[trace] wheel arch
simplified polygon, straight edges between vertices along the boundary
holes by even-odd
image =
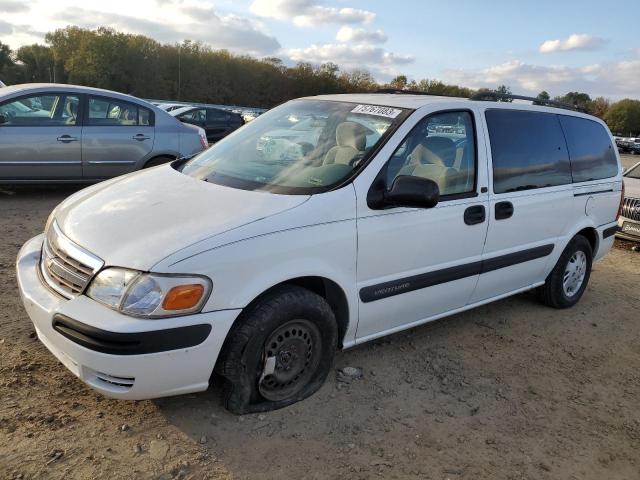
[[[593,257],[595,258],[599,245],[599,235],[595,227],[591,226],[583,228],[577,232],[574,236],[580,235],[586,238],[590,244],[592,249]]]
[[[338,347],[342,348],[349,325],[350,320],[349,305],[346,293],[342,287],[334,281],[326,277],[320,276],[299,276],[282,281],[268,288],[255,297],[242,311],[246,310],[251,306],[258,302],[265,296],[277,288],[288,285],[293,285],[301,287],[313,292],[325,299],[331,308],[336,319],[338,330]]]
[[[141,167],[139,168],[148,168],[149,166],[153,166],[153,162],[157,160],[162,158],[166,158],[170,160],[167,163],[176,159],[177,157],[176,155],[170,154],[156,154],[151,157],[145,160]]]

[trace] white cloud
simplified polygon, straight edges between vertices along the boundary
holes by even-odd
[[[72,25],[87,28],[95,28],[101,26],[111,27],[124,32],[146,35],[161,42],[180,42],[186,39],[202,42],[214,48],[227,49],[236,53],[255,55],[272,55],[279,51],[281,46],[277,39],[265,32],[261,24],[249,18],[231,14],[222,14],[212,8],[209,3],[196,0],[177,1],[165,0],[139,0],[135,2],[124,0],[111,0],[107,2],[80,2],[69,0],[58,0],[54,3],[43,0],[35,0],[29,4],[33,11],[38,11],[38,15],[34,16],[29,13],[15,12],[7,16],[13,27],[13,32],[4,35],[0,30],[0,40],[16,48],[24,44],[42,40],[43,34],[37,32],[45,32]],[[26,23],[35,27],[20,27]]]
[[[592,97],[603,96],[614,98],[629,96],[637,97],[640,86],[640,60],[634,59],[626,61],[595,64],[582,67],[570,67],[562,65],[543,66],[525,63],[516,60],[478,70],[449,70],[444,73],[446,81],[474,88],[494,88],[501,84],[509,85],[514,93],[523,93],[536,94],[544,89],[554,95],[559,95],[572,91],[583,91],[589,93]]]
[[[305,27],[332,23],[345,24],[370,23],[375,19],[376,14],[370,11],[347,7],[339,8],[326,6],[315,0],[254,0],[250,7],[251,12],[261,17],[272,18],[280,20],[291,20],[296,26]]]
[[[353,46],[345,44],[322,44],[300,49],[291,49],[287,51],[289,58],[294,61],[310,62],[319,64],[329,62],[335,63],[344,69],[359,69],[364,68],[372,71],[374,75],[391,76],[398,73],[396,68],[413,62],[414,58],[410,56],[398,55],[376,46],[363,44]]]
[[[337,33],[336,38],[339,42],[346,43],[383,43],[387,41],[388,37],[382,30],[368,31],[362,28],[355,28],[348,26],[343,26]]]
[[[603,38],[586,34],[571,34],[568,38],[561,40],[548,40],[542,43],[538,50],[542,53],[549,53],[562,51],[581,50],[594,50],[603,46],[606,42]]]
[[[0,20],[0,35],[7,34],[9,34],[13,32],[13,28],[11,24],[2,20]]]
[[[0,0],[0,13],[10,13],[25,12],[29,10],[29,6],[25,2],[16,0]]]

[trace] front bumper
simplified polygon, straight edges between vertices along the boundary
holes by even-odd
[[[82,295],[70,300],[60,297],[43,284],[38,274],[38,265],[44,235],[39,235],[26,243],[19,252],[17,260],[17,278],[20,292],[25,308],[35,327],[39,339],[71,372],[91,387],[107,396],[123,399],[144,399],[183,394],[207,389],[212,371],[227,334],[240,310],[229,310],[203,313],[174,318],[149,320],[132,318],[114,311]],[[167,330],[199,326],[201,331],[210,329],[210,333],[201,335],[205,340],[194,346],[142,354],[128,351],[121,354],[105,353],[90,342],[83,343],[81,338],[60,330],[58,320],[62,318],[78,322],[82,325],[81,331],[98,331],[108,338],[146,338],[167,337],[162,333]]]

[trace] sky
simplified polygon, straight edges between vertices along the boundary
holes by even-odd
[[[280,57],[288,66],[304,60],[317,64],[332,61],[345,70],[366,68],[377,80],[386,81],[401,73],[412,79],[430,78],[473,88],[494,88],[501,84],[509,85],[514,93],[535,94],[545,89],[553,96],[572,91],[585,91],[593,97],[602,96],[615,100],[627,97],[640,99],[640,32],[636,21],[638,0],[617,0],[614,11],[601,1],[585,0],[483,0],[434,1],[430,0],[194,0],[55,0],[0,0],[0,41],[14,48],[35,42],[43,43],[46,32],[72,25],[88,28],[108,26],[124,32],[144,34],[161,42],[174,43],[189,39],[234,52],[259,57]]]

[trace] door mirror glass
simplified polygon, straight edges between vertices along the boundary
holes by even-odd
[[[436,206],[439,200],[440,194],[438,184],[433,180],[426,178],[407,175],[401,175],[396,177],[392,184],[391,189],[384,193],[384,203],[388,205],[397,206],[421,208],[432,208]]]

